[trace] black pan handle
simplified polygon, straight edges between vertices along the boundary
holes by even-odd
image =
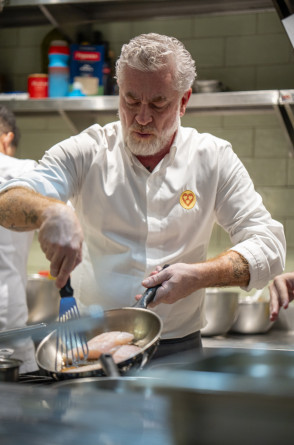
[[[155,297],[157,290],[161,285],[160,283],[159,285],[146,289],[146,290],[139,301],[134,305],[137,307],[144,308],[146,309],[149,303],[153,301]],[[169,267],[169,264],[165,264],[162,269]]]
[[[120,374],[117,366],[113,359],[112,355],[109,353],[105,353],[100,355],[100,362],[102,366],[103,370],[108,377],[120,377]]]

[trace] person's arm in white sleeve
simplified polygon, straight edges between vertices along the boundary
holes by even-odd
[[[255,288],[260,289],[267,285],[272,278],[283,271],[285,266],[286,244],[284,232],[282,224],[274,220],[264,206],[260,195],[255,191],[253,183],[246,169],[232,150],[228,147],[224,149],[220,162],[220,173],[219,188],[216,201],[216,214],[218,222],[228,233],[233,244],[231,249],[237,252],[245,258],[249,264],[250,280],[247,287],[241,286],[248,290]]]
[[[0,187],[0,224],[11,230],[20,231],[39,229],[39,240],[41,247],[50,263],[50,271],[52,276],[56,277],[56,287],[63,287],[70,273],[81,261],[83,236],[81,227],[74,210],[65,204],[69,199],[78,193],[78,189],[83,179],[83,174],[88,171],[92,155],[91,146],[95,133],[90,127],[89,131],[68,139],[54,146],[47,152],[34,170],[28,173],[7,182]]]
[[[264,207],[260,196],[254,189],[253,183],[244,167],[228,145],[223,147],[220,153],[218,189],[216,198],[215,209],[217,221],[229,234],[233,244],[231,248],[213,259],[199,263],[191,264],[177,263],[163,270],[157,269],[141,283],[147,288],[161,284],[154,301],[149,307],[153,307],[160,303],[172,303],[202,288],[236,286],[246,289],[255,288],[263,288],[277,274],[282,272],[285,262],[285,254],[286,248],[283,227],[280,223],[272,219],[270,214]]]
[[[39,229],[39,239],[41,247],[50,263],[50,272],[52,276],[56,277],[56,286],[60,288],[64,286],[71,271],[81,262],[83,235],[79,222],[75,214],[74,210],[61,201],[46,197],[26,188],[16,187],[4,191],[0,195],[0,225],[8,229],[16,231],[26,231]]]

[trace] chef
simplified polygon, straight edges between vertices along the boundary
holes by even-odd
[[[20,233],[0,227],[0,330],[4,330],[23,326],[27,323],[28,312],[26,298],[27,268],[27,262],[29,251],[34,234],[32,230],[25,233]],[[0,183],[4,183],[8,180],[34,168],[37,163],[31,160],[22,160],[14,157],[19,140],[20,134],[16,124],[15,117],[12,112],[5,107],[0,107]],[[37,370],[37,367],[34,356],[34,346],[31,340],[23,340],[14,346],[14,356],[23,361],[20,372],[24,373]]]
[[[39,229],[40,245],[51,264],[50,273],[55,276],[57,287],[63,286],[71,272],[75,295],[81,307],[97,302],[107,309],[132,305],[146,287],[161,284],[154,301],[149,307],[159,315],[163,322],[162,342],[159,349],[165,354],[201,347],[200,331],[206,324],[204,305],[205,288],[219,286],[239,286],[244,289],[263,288],[272,277],[283,270],[285,259],[285,239],[282,225],[271,218],[244,167],[234,152],[229,142],[192,128],[182,128],[180,120],[185,113],[196,75],[195,62],[181,42],[174,38],[152,33],[138,36],[124,45],[116,65],[116,76],[119,89],[119,120],[102,127],[96,124],[79,134],[57,144],[46,153],[35,170],[4,185],[0,197],[0,224],[13,230],[26,230]],[[207,259],[207,250],[213,227],[216,222],[230,234],[232,247],[214,258]],[[69,199],[73,202],[75,211],[63,204]],[[168,268],[162,270],[163,264],[170,264]]]

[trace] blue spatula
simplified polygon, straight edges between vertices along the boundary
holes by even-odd
[[[61,301],[60,299],[59,320],[60,326],[57,330],[56,351],[55,370],[60,372],[60,368],[72,366],[78,366],[86,362],[88,355],[88,348],[86,336],[82,333],[79,333],[73,330],[68,322],[69,320],[78,319],[80,316],[76,301],[73,295],[73,289],[72,289],[69,277],[65,286],[59,290]]]

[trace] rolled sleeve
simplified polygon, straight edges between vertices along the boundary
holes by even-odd
[[[220,171],[220,186],[218,190],[216,212],[218,222],[228,233],[233,244],[232,250],[236,251],[242,255],[249,263],[250,281],[248,285],[245,289],[247,291],[253,288],[263,288],[276,275],[282,273],[285,267],[286,243],[283,227],[281,223],[273,219],[263,204],[261,196],[255,191],[253,183],[247,171],[241,162],[231,150],[227,149],[223,156]]]
[[[245,258],[249,264],[250,280],[247,287],[243,287],[242,290],[250,291],[252,288],[261,289],[266,286],[271,278],[283,272],[285,265],[285,257],[286,247],[284,233],[281,225],[280,235],[276,235],[276,239],[270,242],[271,246],[260,240],[257,236],[238,244],[230,249],[237,252]]]

